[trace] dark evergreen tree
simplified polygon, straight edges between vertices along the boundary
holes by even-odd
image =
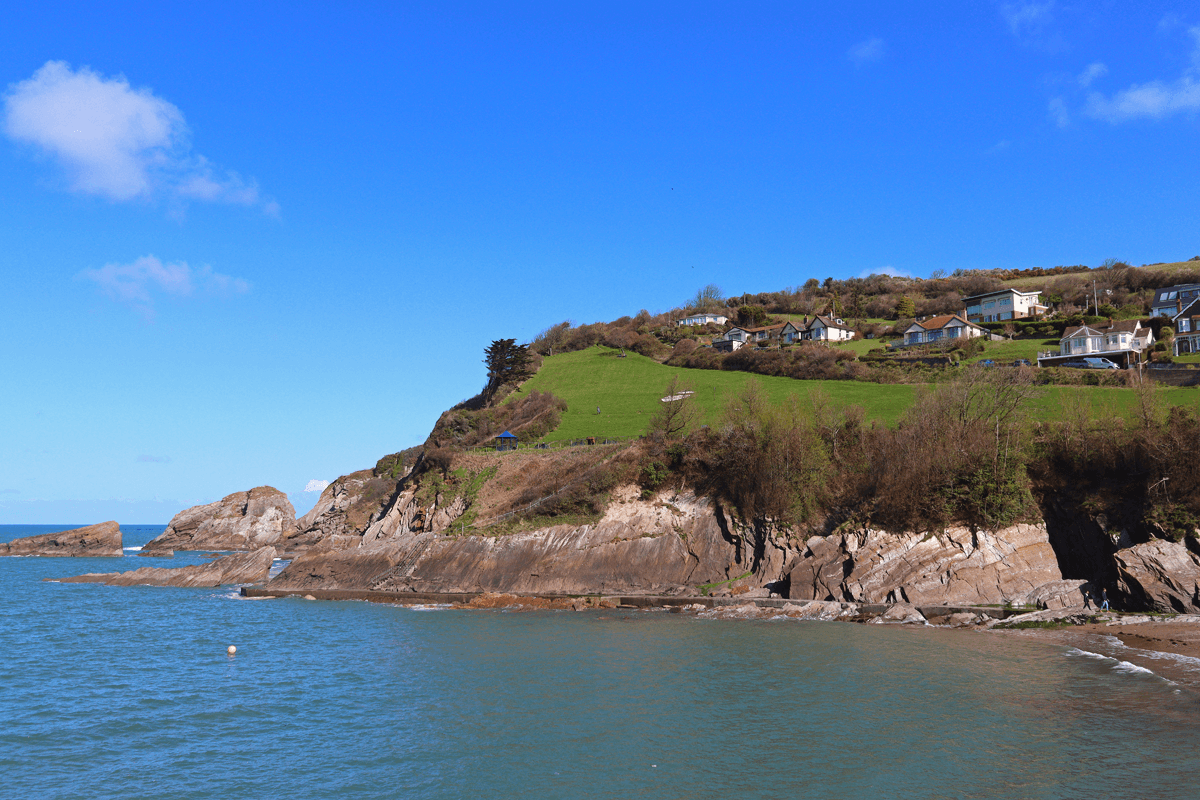
[[[485,402],[490,403],[502,387],[509,383],[519,383],[530,376],[528,345],[517,345],[515,339],[501,339],[493,341],[489,347],[485,349],[485,357],[484,362],[487,367],[488,381],[484,391]]]

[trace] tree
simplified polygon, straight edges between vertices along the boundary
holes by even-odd
[[[698,310],[704,310],[711,307],[719,307],[724,298],[722,291],[714,284],[711,283],[698,290],[696,294],[690,302],[690,305]]]
[[[916,314],[915,303],[910,297],[901,297],[896,304],[897,319],[909,319],[914,318]]]
[[[692,401],[693,391],[685,384],[680,383],[678,376],[673,376],[666,389],[667,394],[662,400],[660,406],[650,422],[649,433],[659,433],[667,438],[682,437],[698,418],[698,411]]]
[[[517,345],[515,339],[501,339],[493,341],[489,347],[485,349],[485,357],[484,362],[487,367],[488,382],[484,390],[485,403],[490,403],[503,386],[510,383],[519,383],[530,376],[528,345]]]

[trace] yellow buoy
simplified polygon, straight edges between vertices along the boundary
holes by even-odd
[[[232,656],[236,654],[237,648],[231,644],[227,649],[227,655]]]

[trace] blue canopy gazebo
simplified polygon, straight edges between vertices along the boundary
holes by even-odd
[[[517,449],[518,443],[517,437],[506,430],[496,437],[496,451],[513,450]]]

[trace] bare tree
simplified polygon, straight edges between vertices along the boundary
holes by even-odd
[[[722,303],[724,296],[720,288],[711,283],[698,290],[696,294],[692,299],[689,304],[693,307],[699,310],[703,310],[714,307],[719,307]]]
[[[673,376],[666,389],[667,395],[660,401],[660,406],[651,420],[649,429],[650,433],[658,433],[667,438],[676,438],[685,435],[698,418],[699,413],[692,400],[694,392],[685,384],[681,383],[678,376]]]

